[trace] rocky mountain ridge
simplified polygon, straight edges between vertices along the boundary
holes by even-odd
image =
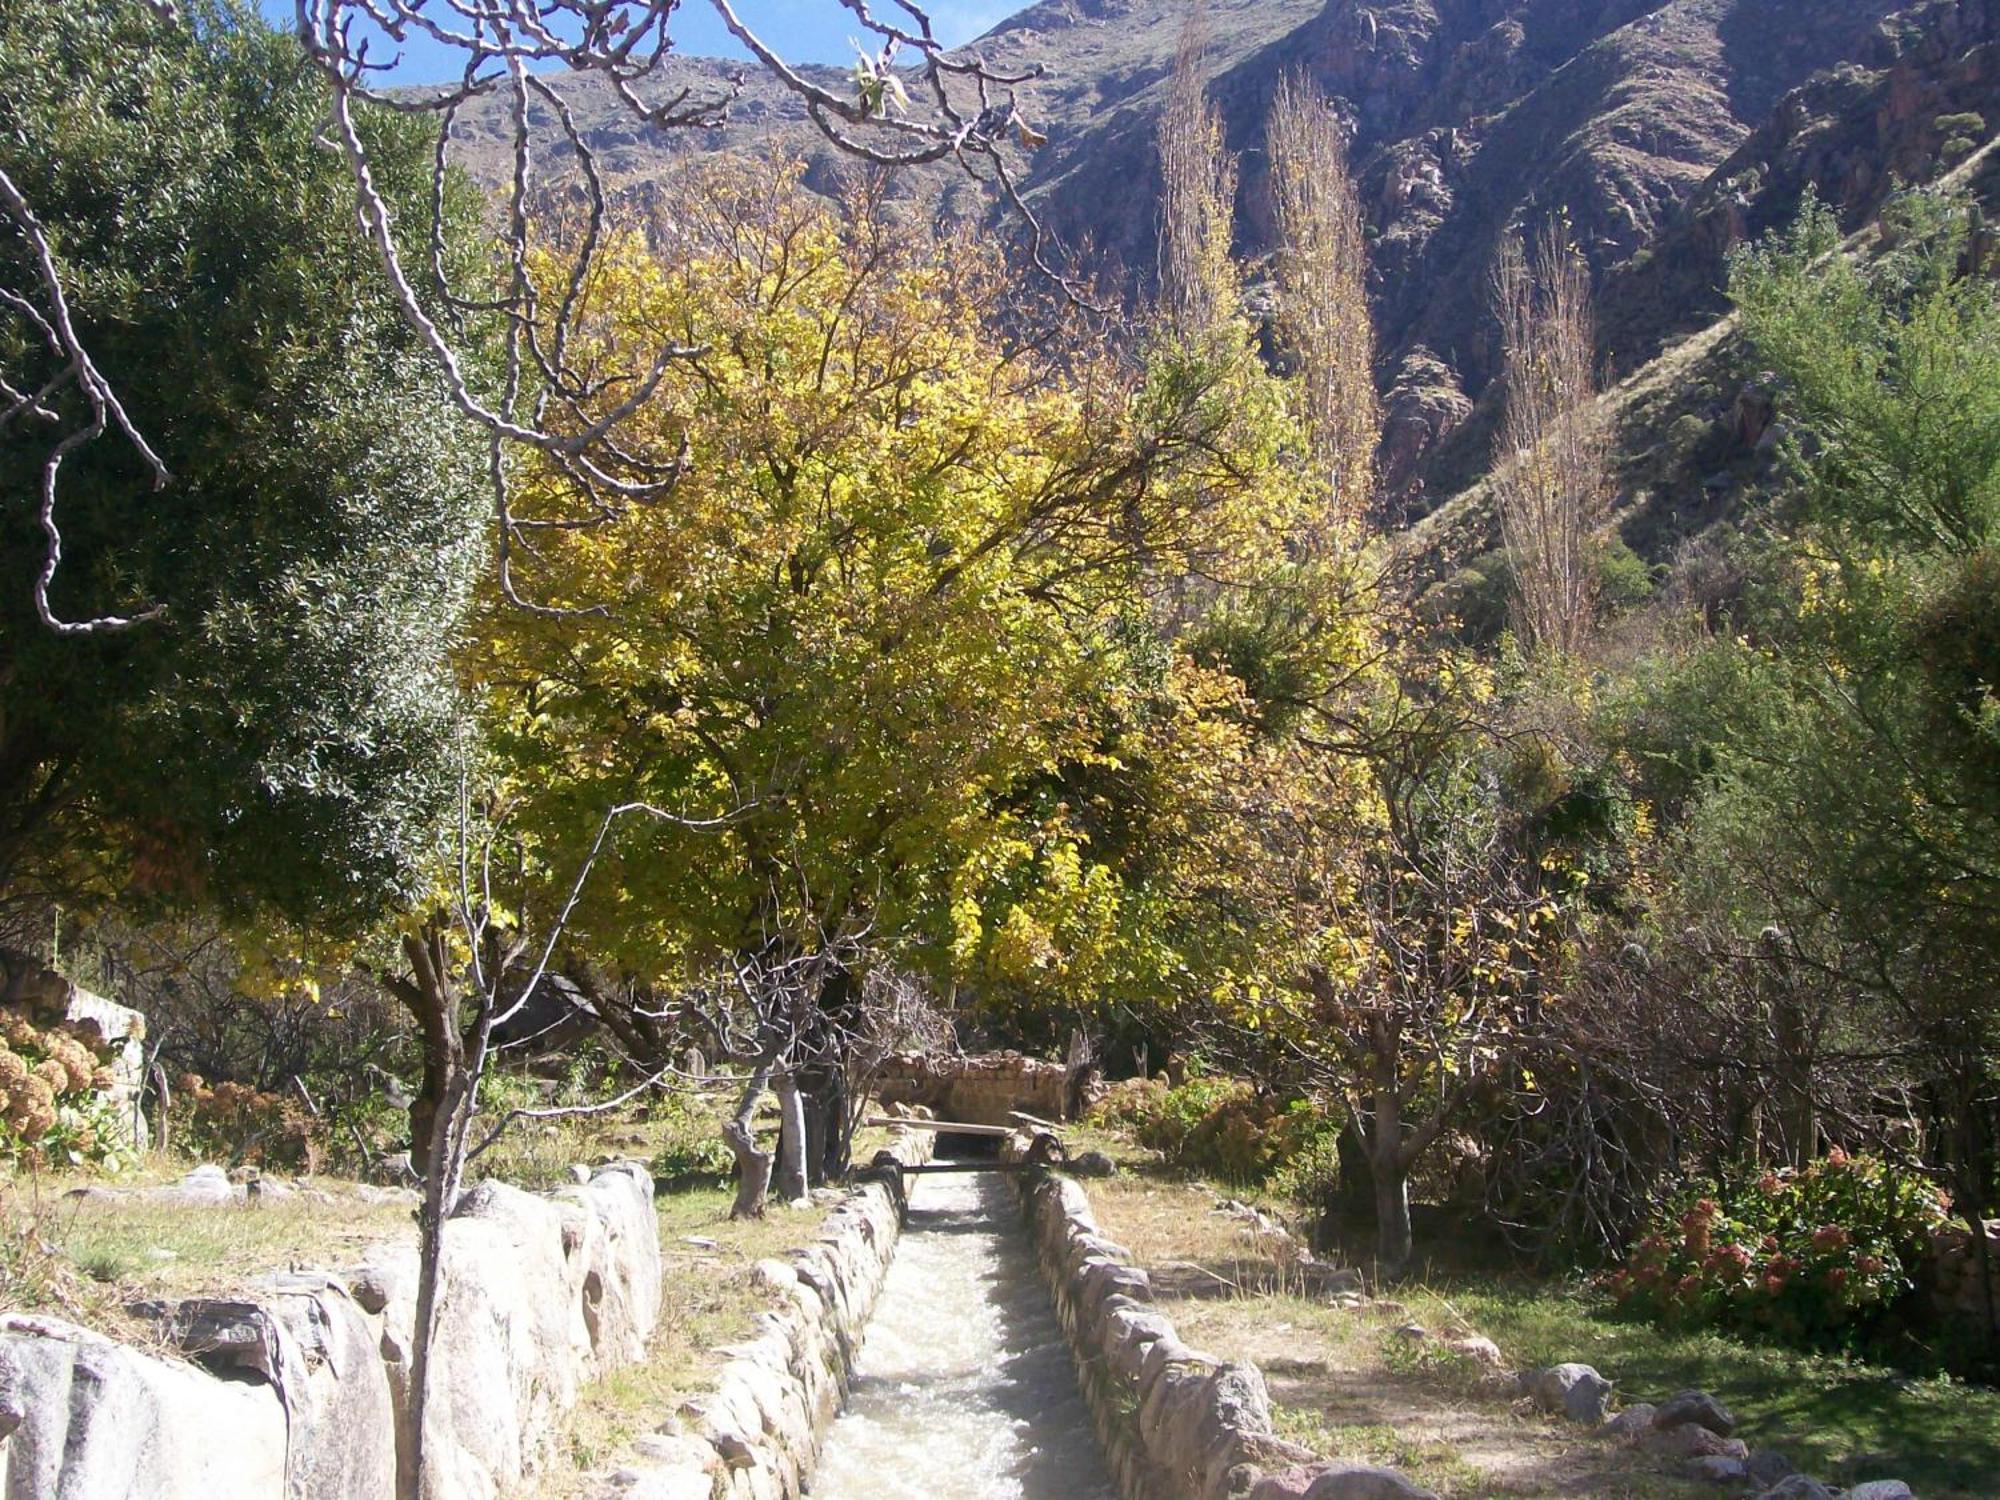
[[[1790,216],[1809,184],[1852,216],[1869,212],[1893,179],[1922,180],[1941,164],[1942,118],[1974,116],[1977,147],[2000,121],[1993,51],[2000,38],[2000,0],[1206,0],[1209,84],[1244,168],[1239,242],[1253,256],[1269,241],[1261,136],[1274,86],[1289,69],[1309,74],[1345,116],[1369,219],[1380,382],[1389,401],[1385,470],[1394,513],[1420,516],[1472,476],[1481,462],[1453,432],[1474,413],[1497,357],[1487,289],[1495,247],[1510,229],[1560,215],[1591,261],[1602,291],[1601,339],[1609,363],[1628,372],[1719,311],[1722,259],[1735,244]],[[995,66],[1047,70],[1020,92],[1023,108],[1049,139],[1019,164],[1027,198],[1058,236],[1118,268],[1115,280],[1142,295],[1156,266],[1158,171],[1153,134],[1186,14],[1184,0],[1041,0],[971,45]],[[715,149],[801,151],[826,170],[834,156],[790,95],[752,69],[724,126],[666,134],[637,127],[589,83],[574,85],[576,114],[614,180],[643,181],[674,154]],[[911,172],[897,190],[950,217],[999,216],[977,186],[945,168]],[[497,109],[469,112],[473,134],[459,154],[478,175],[497,175],[502,120]],[[681,72],[700,82],[737,70],[691,60]]]

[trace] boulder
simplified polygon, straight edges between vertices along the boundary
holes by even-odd
[[[1298,1465],[1261,1477],[1249,1490],[1243,1500],[1436,1500],[1432,1492],[1422,1489],[1394,1470],[1347,1461],[1322,1462]]]
[[[1525,1382],[1527,1391],[1537,1408],[1550,1413],[1560,1412],[1571,1420],[1595,1426],[1603,1424],[1613,1386],[1590,1365],[1571,1362],[1556,1365],[1533,1373]]]
[[[185,1354],[216,1374],[263,1381],[278,1395],[289,1433],[285,1492],[289,1500],[336,1500],[394,1493],[398,1468],[395,1409],[375,1327],[348,1288],[328,1277],[306,1273],[275,1277],[242,1299],[191,1299],[159,1311],[163,1331]]]
[[[239,1185],[231,1183],[225,1170],[218,1165],[206,1164],[193,1168],[175,1184],[149,1192],[146,1196],[190,1205],[213,1206],[231,1204],[242,1200],[245,1195]]]
[[[197,1368],[153,1357],[65,1322],[16,1314],[0,1316],[0,1428],[12,1427],[0,1451],[0,1496],[7,1500],[105,1500],[109,1497],[144,1496],[149,1500],[280,1500],[286,1496],[286,1417],[275,1391],[266,1384],[219,1380]]]
[[[1302,1462],[1262,1476],[1249,1489],[1243,1500],[1304,1500],[1315,1477],[1316,1465],[1309,1462]]]
[[[627,1161],[597,1167],[585,1182],[554,1195],[559,1205],[574,1205],[579,1212],[564,1219],[565,1245],[573,1232],[581,1232],[588,1255],[580,1286],[583,1316],[593,1358],[604,1369],[644,1360],[659,1310],[663,1276],[651,1175],[641,1164]]]
[[[1132,1304],[1111,1307],[1109,1298],[1101,1327],[1100,1344],[1108,1367],[1116,1377],[1129,1384],[1138,1380],[1148,1350],[1154,1343],[1175,1338],[1173,1326],[1163,1315]]]
[[[1201,1474],[1203,1494],[1227,1493],[1227,1473],[1245,1459],[1244,1439],[1272,1434],[1270,1401],[1264,1377],[1254,1364],[1231,1363],[1215,1371],[1198,1414],[1190,1446],[1191,1467]]]
[[[425,1419],[424,1497],[491,1500],[538,1466],[552,1449],[563,1418],[586,1380],[626,1362],[649,1331],[658,1295],[658,1246],[642,1232],[640,1211],[651,1217],[651,1184],[644,1171],[618,1164],[593,1174],[592,1182],[547,1199],[489,1181],[468,1192],[447,1226],[434,1358],[434,1384]],[[409,1382],[417,1277],[416,1248],[377,1245],[348,1283],[360,1305],[381,1307],[381,1345],[407,1464],[411,1410]]]
[[[1698,1390],[1687,1390],[1674,1395],[1657,1407],[1653,1421],[1657,1429],[1663,1430],[1692,1423],[1724,1437],[1734,1432],[1736,1420],[1723,1404],[1710,1394]]]
[[[1138,1416],[1138,1432],[1147,1452],[1179,1478],[1199,1473],[1201,1458],[1199,1447],[1201,1423],[1217,1364],[1186,1361],[1166,1366],[1152,1382],[1143,1399]]]
[[[1740,1440],[1724,1437],[1696,1424],[1690,1423],[1664,1429],[1655,1427],[1644,1436],[1643,1445],[1647,1451],[1666,1457],[1691,1459],[1713,1456],[1723,1456],[1747,1460],[1748,1447]]]
[[[1305,1495],[1305,1500],[1436,1500],[1435,1495],[1392,1469],[1345,1461],[1337,1461],[1319,1469]]]
[[[1599,1430],[1602,1436],[1630,1441],[1637,1441],[1651,1430],[1656,1409],[1652,1404],[1638,1403],[1625,1409],[1606,1419]]]
[[[1447,1349],[1463,1358],[1469,1359],[1487,1369],[1496,1370],[1504,1368],[1504,1359],[1498,1346],[1490,1339],[1475,1333],[1448,1338],[1443,1342]]]
[[[1759,1495],[1758,1500],[1838,1500],[1836,1492],[1820,1482],[1801,1474],[1793,1474],[1768,1487]]]
[[[1866,1482],[1849,1488],[1846,1492],[1845,1500],[1914,1500],[1912,1491],[1904,1482],[1892,1479]]]
[[[1688,1474],[1695,1479],[1718,1484],[1734,1484],[1749,1478],[1747,1464],[1742,1459],[1723,1455],[1710,1455],[1691,1460],[1688,1465]]]
[[[1755,1450],[1750,1454],[1746,1465],[1748,1477],[1760,1490],[1767,1489],[1794,1475],[1797,1471],[1795,1467],[1786,1457],[1772,1450]]]
[[[1083,1178],[1107,1178],[1115,1175],[1118,1169],[1115,1161],[1105,1152],[1090,1150],[1071,1158],[1067,1164],[1067,1169],[1072,1175]]]

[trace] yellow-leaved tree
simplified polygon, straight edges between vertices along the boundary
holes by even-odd
[[[572,972],[631,1046],[668,1046],[689,1016],[752,1073],[733,1135],[751,1211],[770,1168],[746,1127],[766,1082],[778,1087],[789,1125],[778,1185],[787,1192],[845,1159],[839,1054],[857,1005],[854,969],[884,953],[952,978],[1074,997],[1132,962],[1168,906],[1184,934],[1200,895],[1230,877],[1229,811],[1265,774],[1230,774],[1269,756],[1250,691],[1213,637],[1225,603],[1298,587],[1291,545],[1315,507],[1285,384],[1262,370],[1247,332],[1205,351],[1132,360],[1060,310],[1041,307],[988,248],[911,222],[864,185],[837,204],[806,191],[797,168],[710,161],[660,190],[655,217],[622,222],[575,299],[570,357],[613,406],[647,392],[627,435],[629,462],[682,473],[670,496],[585,526],[549,526],[518,568],[558,613],[527,613],[495,600],[467,660],[503,762],[523,863],[570,871],[612,807],[638,802],[715,830],[642,819],[620,826],[568,926]],[[575,489],[554,462],[520,479],[523,521],[574,517]],[[669,342],[700,351],[654,376],[650,352]]]

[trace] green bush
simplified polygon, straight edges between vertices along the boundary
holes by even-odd
[[[1196,1073],[1174,1087],[1160,1080],[1134,1079],[1113,1086],[1092,1112],[1095,1123],[1124,1131],[1178,1169],[1243,1186],[1277,1186],[1288,1192],[1306,1193],[1332,1165],[1334,1132],[1323,1114],[1308,1100],[1281,1101],[1241,1079]]]
[[[733,1156],[720,1135],[718,1118],[692,1090],[684,1092],[665,1092],[657,1096],[652,1108],[653,1123],[663,1127],[665,1138],[649,1163],[655,1176],[661,1179],[726,1178],[734,1172]]]
[[[1704,1184],[1662,1215],[1606,1287],[1622,1311],[1672,1327],[1715,1325],[1810,1346],[1852,1347],[1883,1330],[1898,1304],[1914,1289],[1914,1274],[1936,1229],[1945,1223],[1949,1196],[1922,1175],[1895,1171],[1873,1157],[1851,1157],[1837,1150],[1799,1173],[1769,1171],[1736,1184]]]

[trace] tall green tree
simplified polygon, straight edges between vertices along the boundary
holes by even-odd
[[[1929,1145],[1973,1216],[1992,1200],[2000,1026],[1990,978],[2000,954],[2000,580],[2000,285],[1968,259],[1970,218],[1962,201],[1910,193],[1890,206],[1883,251],[1868,259],[1846,255],[1830,213],[1811,204],[1796,229],[1737,259],[1731,285],[1752,344],[1777,371],[1798,439],[1791,454],[1798,481],[1777,508],[1764,615],[1752,653],[1759,711],[1722,736],[1713,779],[1689,821],[1689,882],[1743,931],[1776,923],[1793,959],[1835,979],[1848,999],[1845,1038],[1914,1089],[1935,1129]]]
[[[133,445],[110,436],[69,452],[56,491],[62,553],[47,598],[60,619],[161,612],[123,631],[59,636],[35,616],[32,585],[49,556],[36,505],[50,445],[86,424],[87,410],[73,382],[51,399],[48,419],[22,412],[0,431],[0,886],[15,904],[135,891],[266,902],[309,922],[348,923],[417,888],[423,846],[453,784],[447,764],[457,713],[449,656],[481,562],[481,449],[460,432],[355,229],[351,181],[316,136],[326,99],[294,43],[230,0],[200,0],[172,25],[148,7],[117,0],[18,0],[0,10],[0,164],[44,224],[81,338],[170,476],[161,488]],[[0,235],[0,373],[22,392],[41,388],[54,362],[23,306],[43,297],[26,237]],[[370,117],[378,180],[394,202],[425,223],[429,148],[421,128]],[[467,272],[474,205],[454,190],[445,253]]]

